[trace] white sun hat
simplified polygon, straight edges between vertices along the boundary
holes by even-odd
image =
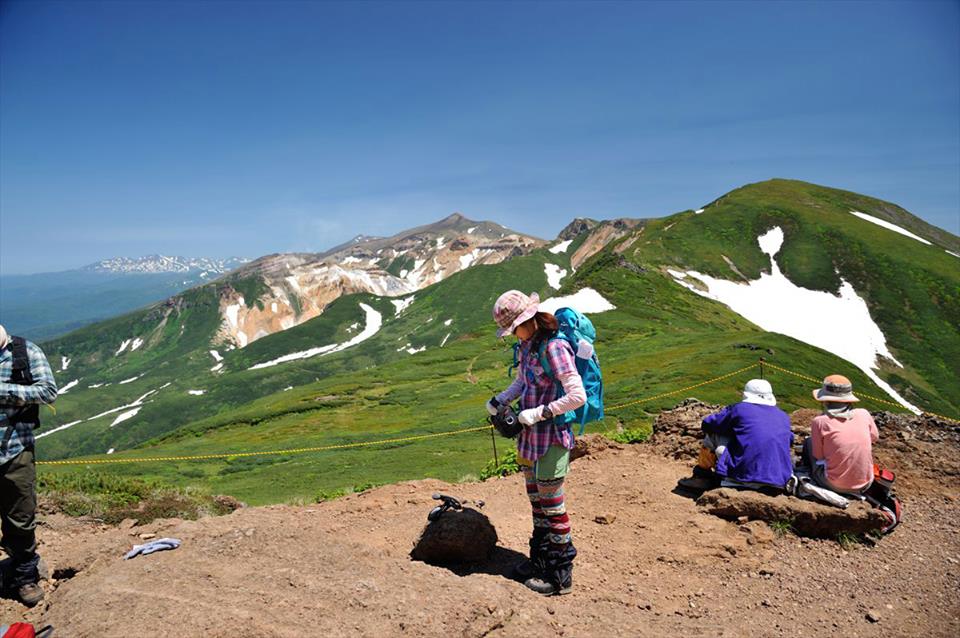
[[[743,402],[761,405],[776,406],[776,399],[773,392],[771,384],[767,381],[762,379],[752,379],[746,383],[743,392]]]

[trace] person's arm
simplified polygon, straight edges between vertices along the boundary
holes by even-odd
[[[496,399],[499,404],[509,404],[522,394],[523,386],[523,380],[518,370],[518,373],[515,379],[507,389],[496,396]]]
[[[586,392],[580,375],[575,371],[557,377],[563,388],[564,392],[563,396],[548,404],[547,407],[552,415],[557,416],[570,411],[576,410],[586,403]]]
[[[702,431],[709,434],[715,434],[725,436],[731,436],[733,433],[731,416],[733,406],[728,406],[716,413],[709,415],[702,420],[701,427]]]
[[[868,416],[869,420],[869,429],[870,433],[871,443],[876,443],[879,438],[879,432],[875,422],[872,415]]]
[[[811,451],[814,461],[819,461],[824,460],[823,444],[823,440],[820,423],[815,417],[811,425]]]
[[[0,382],[0,404],[11,406],[22,406],[36,404],[51,404],[56,400],[58,391],[52,370],[42,350],[30,342],[27,347],[31,374],[35,380],[32,385],[23,385],[6,382]]]

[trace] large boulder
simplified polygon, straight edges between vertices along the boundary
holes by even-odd
[[[483,562],[488,558],[495,547],[498,539],[496,530],[486,515],[472,508],[465,508],[461,510],[449,510],[444,512],[435,520],[431,521],[425,526],[410,555],[412,559],[435,565],[452,565]]]
[[[735,520],[744,517],[753,520],[762,520],[770,523],[788,522],[796,533],[803,536],[831,538],[840,533],[859,534],[877,530],[886,525],[887,521],[880,511],[863,502],[852,502],[848,508],[843,509],[787,495],[770,496],[756,491],[721,488],[706,492],[697,499],[697,504],[707,512],[726,519]]]

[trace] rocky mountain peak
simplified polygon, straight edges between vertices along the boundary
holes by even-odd
[[[588,218],[576,218],[560,231],[557,239],[564,240],[572,240],[582,234],[590,231],[600,223],[596,220]]]

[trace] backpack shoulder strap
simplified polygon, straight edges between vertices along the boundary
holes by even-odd
[[[513,359],[512,364],[508,367],[507,376],[513,378],[513,371],[518,368],[519,364],[519,354],[521,346],[520,342],[518,341],[512,346],[513,352]]]
[[[30,368],[30,363],[26,340],[21,337],[13,336],[10,341],[12,354],[12,367],[10,381],[12,383],[23,385],[28,385],[32,384],[34,380]]]
[[[555,379],[555,376],[552,367],[546,354],[546,349],[549,343],[554,340],[560,338],[555,336],[540,342],[538,352],[539,360],[542,367],[545,372],[551,379]]]

